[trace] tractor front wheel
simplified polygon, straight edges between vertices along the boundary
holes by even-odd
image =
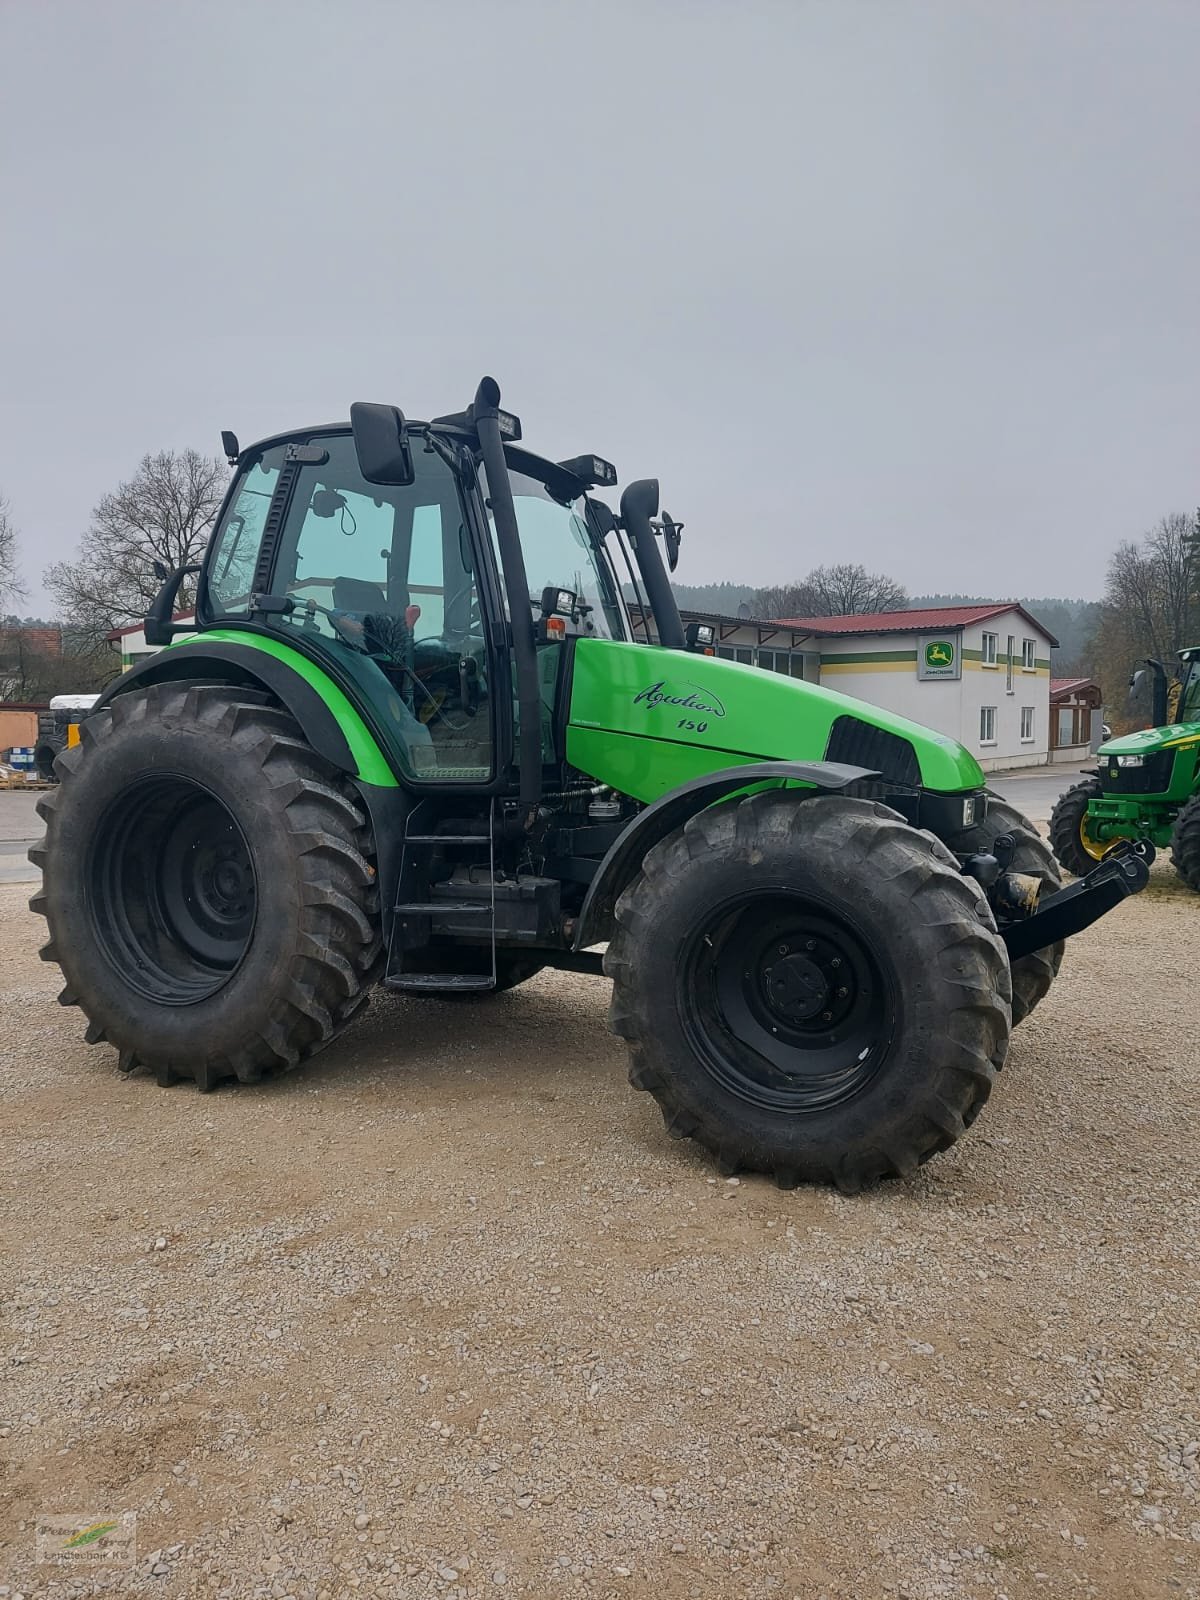
[[[58,757],[59,786],[39,802],[48,834],[29,854],[43,869],[43,886],[30,905],[48,918],[50,939],[41,956],[60,965],[66,982],[59,1000],[80,1007],[88,1018],[87,1041],[112,1043],[125,1067],[148,1066],[163,1084],[184,1078],[207,1090],[226,1078],[254,1082],[266,1072],[295,1066],[333,1038],[361,1007],[381,965],[378,898],[367,819],[355,791],[305,741],[294,719],[265,695],[242,687],[169,683],[125,694],[83,723],[81,744]]]
[[[783,1187],[804,1180],[831,1182],[850,1193],[886,1175],[904,1175],[960,1137],[985,1102],[1005,1054],[1010,1030],[1011,988],[1007,956],[986,900],[943,845],[879,803],[840,797],[808,798],[775,789],[704,810],[651,850],[619,902],[605,969],[614,980],[611,1026],[629,1044],[632,1083],[656,1097],[671,1135],[696,1138],[728,1174],[742,1169],[770,1172]]]
[[[1172,863],[1183,882],[1194,891],[1200,892],[1200,795],[1195,795],[1183,806],[1176,818],[1172,832]]]
[[[1101,862],[1109,844],[1094,837],[1088,826],[1087,816],[1089,803],[1103,794],[1099,779],[1091,776],[1067,789],[1053,808],[1050,821],[1050,842],[1055,856],[1062,867],[1076,877],[1084,877]]]

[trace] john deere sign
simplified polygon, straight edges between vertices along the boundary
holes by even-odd
[[[957,634],[926,636],[921,638],[917,654],[918,678],[922,680],[945,679],[959,679],[961,675],[961,663],[960,640]]]

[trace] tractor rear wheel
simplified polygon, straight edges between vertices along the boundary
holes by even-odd
[[[265,695],[243,687],[168,683],[125,694],[83,723],[81,744],[58,757],[59,786],[39,801],[47,836],[29,855],[43,870],[43,888],[29,904],[48,919],[50,939],[41,956],[60,965],[67,982],[59,1001],[80,1006],[88,1018],[87,1041],[115,1045],[123,1068],[145,1065],[164,1083],[188,1078],[207,1091],[226,1078],[253,1082],[269,1071],[293,1067],[331,1040],[363,1005],[381,966],[378,901],[368,822],[356,792],[306,743],[294,719]]]
[[[1186,802],[1176,817],[1172,833],[1172,850],[1171,859],[1177,873],[1187,886],[1200,893],[1200,795],[1196,795]]]
[[[1016,847],[1011,860],[1011,871],[1038,877],[1047,896],[1062,888],[1061,875],[1050,848],[1025,816],[998,796],[989,793],[988,810],[982,823],[961,833],[947,842],[955,854],[990,853],[997,838],[1005,834],[1015,840]],[[1065,950],[1064,941],[1058,942],[1020,958],[1012,966],[1013,1004],[1013,1027],[1019,1025],[1045,996],[1059,971]]]
[[[986,1100],[1004,1058],[1010,1030],[1011,989],[1007,954],[983,894],[939,841],[912,828],[887,806],[869,801],[772,790],[704,810],[648,852],[638,876],[621,896],[605,964],[614,984],[610,1025],[629,1045],[632,1084],[653,1094],[674,1137],[693,1137],[713,1154],[726,1174],[745,1169],[769,1172],[783,1187],[804,1180],[831,1182],[850,1193],[886,1175],[904,1175],[960,1137]]]
[[[1101,796],[1103,792],[1099,779],[1091,776],[1067,789],[1053,808],[1050,821],[1050,841],[1055,856],[1062,867],[1076,877],[1083,877],[1100,863],[1109,844],[1093,837],[1087,825],[1087,814],[1090,801]]]

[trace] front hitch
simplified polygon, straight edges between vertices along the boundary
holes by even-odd
[[[1079,881],[1042,899],[1033,914],[1003,926],[1001,931],[1011,961],[1070,937],[1092,924],[1126,898],[1143,890],[1149,881],[1149,868],[1154,858],[1154,847],[1144,842],[1121,841],[1101,864]]]

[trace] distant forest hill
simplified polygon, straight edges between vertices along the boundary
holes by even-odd
[[[912,596],[907,603],[909,609],[960,604],[984,604],[999,599],[1015,599],[1057,638],[1060,646],[1053,659],[1056,673],[1083,669],[1085,647],[1095,632],[1099,621],[1100,602],[1076,598],[1054,597],[1025,597],[936,593]],[[693,585],[677,583],[673,585],[679,605],[683,608],[734,616],[742,605],[750,606],[757,591],[754,586],[732,583]],[[633,599],[632,593],[626,584],[626,598]]]

